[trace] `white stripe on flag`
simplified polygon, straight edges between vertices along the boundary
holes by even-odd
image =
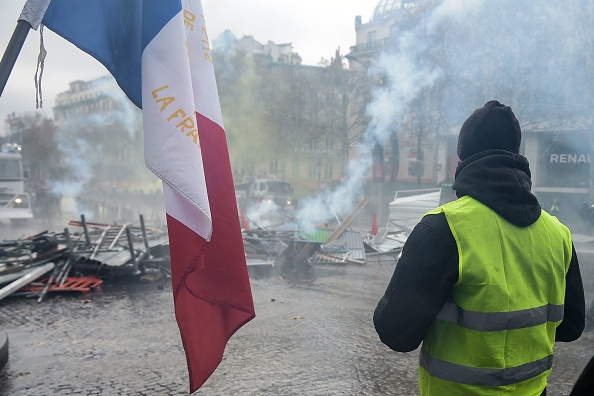
[[[188,36],[188,41],[187,41],[191,72],[191,76],[194,89],[196,110],[205,117],[216,123],[224,129],[215,76],[212,58],[209,38],[207,32],[202,6],[200,1],[182,0],[183,12],[185,26],[191,29],[194,34]]]
[[[164,182],[164,194],[167,213],[209,241],[212,230],[211,214],[204,176],[198,129],[195,114],[196,107],[188,53],[184,22],[184,16],[188,11],[183,11],[168,22],[144,50],[142,58],[142,93],[145,148],[145,158],[147,166],[155,172]]]

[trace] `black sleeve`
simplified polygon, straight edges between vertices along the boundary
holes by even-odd
[[[564,318],[560,325],[557,327],[555,340],[565,342],[576,341],[581,335],[585,326],[585,300],[582,280],[579,267],[577,254],[574,246],[572,249],[572,259],[566,275],[566,286],[564,308]]]
[[[416,349],[424,338],[430,325],[449,297],[453,286],[458,278],[458,258],[457,247],[446,220],[445,215],[441,214],[425,216],[409,235],[386,291],[375,310],[373,319],[375,328],[382,342],[395,351],[408,352]]]

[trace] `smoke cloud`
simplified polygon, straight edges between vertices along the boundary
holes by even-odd
[[[375,142],[385,142],[395,130],[401,127],[411,107],[411,103],[416,99],[421,91],[431,86],[445,74],[440,63],[426,62],[427,53],[436,40],[436,32],[444,20],[460,21],[481,6],[482,1],[468,2],[457,0],[447,0],[442,2],[410,30],[400,32],[397,44],[392,51],[382,53],[376,64],[369,69],[370,79],[381,79],[387,83],[374,90],[372,100],[368,105],[366,111],[371,120],[362,143],[358,149],[358,157],[349,163],[347,179],[334,191],[325,191],[316,196],[302,200],[299,211],[296,217],[300,224],[300,228],[310,232],[315,226],[333,218],[331,208],[344,215],[353,209],[356,203],[364,194],[363,188],[371,167],[371,150]]]
[[[162,203],[143,191],[123,191],[122,186],[106,185],[106,181],[115,182],[120,181],[125,185],[146,181],[150,183],[159,181],[146,167],[143,160],[142,123],[141,112],[130,102],[110,75],[90,82],[98,86],[92,94],[97,95],[99,103],[109,103],[109,108],[69,117],[60,126],[58,132],[58,146],[63,155],[63,162],[68,173],[66,177],[49,182],[53,194],[57,196],[71,198],[65,202],[72,202],[76,206],[64,208],[65,212],[74,212],[85,215],[89,220],[95,220],[100,216],[105,221],[118,221],[123,216],[130,216],[128,207],[135,207],[154,213],[162,207]],[[150,201],[157,204],[157,208],[148,208]]]

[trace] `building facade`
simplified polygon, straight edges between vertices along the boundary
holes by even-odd
[[[77,80],[73,81],[69,84],[69,90],[62,92],[57,95],[53,109],[55,123],[59,125],[69,120],[87,116],[94,113],[107,112],[118,109],[119,105],[115,98],[123,95],[115,80],[110,74],[109,75],[88,81]]]
[[[251,35],[237,39],[228,31],[215,41],[215,56],[219,56],[219,62],[214,66],[223,65],[218,70],[222,104],[228,103],[226,83],[233,84],[235,80],[244,78],[243,82],[235,85],[230,95],[235,97],[232,101],[238,108],[228,113],[227,131],[231,154],[237,148],[235,134],[258,136],[258,128],[274,129],[262,138],[269,140],[253,148],[254,153],[246,158],[245,149],[237,157],[230,157],[236,184],[252,178],[272,178],[288,181],[293,185],[296,197],[301,197],[329,185],[339,183],[344,173],[346,153],[343,146],[333,130],[335,126],[336,109],[324,111],[322,106],[333,103],[337,93],[330,66],[301,65],[301,59],[290,43],[278,44],[269,41],[265,44],[259,43]],[[257,122],[238,122],[239,119],[252,119],[256,112],[262,119]],[[341,67],[337,74],[349,72]],[[252,107],[243,105],[247,102],[255,103]],[[235,78],[226,78],[233,73]],[[231,68],[224,66],[235,63]]]
[[[246,53],[269,58],[270,61],[274,63],[281,63],[299,65],[302,61],[301,57],[297,53],[293,51],[292,43],[277,44],[269,40],[264,44],[257,41],[251,36],[244,36],[233,43],[232,50],[235,51],[242,51]]]

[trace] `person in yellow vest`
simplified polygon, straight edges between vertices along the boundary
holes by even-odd
[[[549,211],[550,214],[554,216],[559,216],[560,209],[559,204],[559,200],[555,198],[556,199],[553,199],[551,207]]]
[[[374,313],[374,325],[381,341],[396,352],[411,352],[421,345],[419,363],[419,386],[421,395],[546,395],[547,378],[552,370],[554,341],[570,342],[578,339],[584,330],[585,300],[578,260],[569,229],[540,207],[537,199],[531,192],[531,175],[527,159],[519,153],[521,138],[520,125],[511,108],[496,101],[491,101],[472,113],[460,130],[457,152],[460,160],[453,185],[457,199],[427,213],[409,235],[390,282]]]

